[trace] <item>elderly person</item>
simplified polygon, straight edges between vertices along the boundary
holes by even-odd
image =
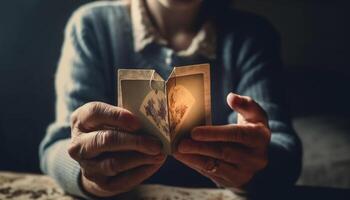
[[[280,45],[278,35],[269,23],[259,17],[232,9],[229,0],[214,1],[210,0],[133,0],[129,1],[100,1],[83,6],[74,13],[67,25],[62,53],[56,76],[56,119],[50,126],[40,148],[41,169],[54,178],[68,193],[87,198],[118,196],[132,189],[143,182],[190,187],[224,187],[234,191],[249,192],[268,190],[268,188],[284,187],[294,184],[300,173],[301,155],[301,144],[291,126],[284,94]],[[174,155],[168,157],[162,154],[160,142],[146,135],[132,133],[142,130],[139,120],[128,110],[115,106],[116,81],[115,72],[118,67],[137,67],[152,66],[166,78],[172,70],[171,66],[178,66],[206,62],[211,64],[211,74],[213,126],[195,127],[186,139],[180,142]]]

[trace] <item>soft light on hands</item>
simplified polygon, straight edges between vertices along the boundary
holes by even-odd
[[[221,186],[231,188],[240,188],[245,186],[253,177],[257,172],[265,168],[268,162],[268,155],[267,153],[271,135],[266,114],[264,110],[253,100],[249,97],[241,96],[231,93],[227,97],[227,102],[230,108],[238,113],[237,124],[231,124],[219,126],[204,126],[194,128],[191,133],[191,139],[185,139],[179,143],[178,150],[173,156],[178,160],[202,174]]]
[[[108,197],[120,194],[130,190],[152,175],[161,167],[164,162],[166,157],[161,152],[161,146],[160,142],[147,136],[132,133],[140,129],[141,125],[135,116],[127,110],[100,102],[92,102],[84,105],[79,108],[72,114],[71,137],[71,141],[68,152],[71,157],[78,162],[81,168],[81,182],[85,191],[99,197]]]

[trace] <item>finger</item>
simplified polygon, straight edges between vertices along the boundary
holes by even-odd
[[[195,167],[192,166],[191,168],[193,169],[204,176],[212,180],[216,185],[224,187],[232,187],[232,182],[223,178],[221,178],[217,176],[202,169]]]
[[[184,139],[186,140],[181,141],[178,147],[178,152],[184,154],[189,154],[205,156],[225,161],[226,162],[237,165],[244,165],[250,167],[257,166],[261,166],[261,161],[260,157],[255,155],[250,149],[240,146],[232,144],[218,143],[211,143],[194,141],[189,139]]]
[[[154,174],[163,165],[159,164],[157,165],[148,165],[139,167],[122,173],[115,177],[112,177],[107,183],[104,188],[105,188],[110,191],[117,190],[122,192],[126,192],[142,183],[145,180]]]
[[[225,163],[227,162],[217,160],[215,164],[215,159],[209,157],[203,156],[194,155],[186,154],[176,153],[175,152],[174,157],[178,160],[191,168],[198,169],[202,170],[210,174],[212,174],[218,177],[228,180],[240,179],[241,175],[240,172],[236,166],[231,164]],[[216,164],[216,169],[213,173],[211,171],[215,166]]]
[[[205,171],[197,168],[196,170],[195,168],[196,171],[205,176],[209,178],[218,186],[224,187],[226,188],[233,187],[234,183],[233,185],[232,181],[227,180],[223,178],[221,178]]]
[[[162,145],[159,141],[147,136],[127,133],[110,130],[102,130],[83,134],[78,137],[73,138],[70,146],[68,150],[70,156],[77,161],[86,159],[90,159],[95,157],[105,152],[128,151],[134,151],[150,155],[156,155],[160,154]]]
[[[122,152],[120,153],[115,153],[107,155],[97,159],[83,160],[79,162],[80,166],[89,174],[94,174],[98,176],[115,176],[120,173],[131,169],[139,167],[143,165],[159,164],[163,163],[165,159],[164,155],[160,154],[156,156],[151,156],[135,152]]]
[[[88,184],[90,184],[94,192],[98,194],[103,194],[104,197],[109,197],[129,191],[133,188],[137,186],[146,179],[148,178],[156,172],[161,166],[162,165],[147,165],[145,166],[139,167],[128,171],[121,174],[115,177],[110,177],[106,180],[96,181],[87,180]]]
[[[103,182],[108,180],[108,176],[106,176],[90,171],[86,170],[83,168],[81,168],[81,170],[82,176],[90,181],[97,182]]]
[[[257,103],[251,98],[247,96],[242,96],[232,93],[230,93],[227,97],[227,102],[231,109],[235,110],[239,113],[244,117],[246,121],[254,123],[260,122],[267,126],[268,126],[267,116],[266,112],[262,109],[260,105]]]
[[[235,188],[240,187],[247,183],[250,179],[249,178],[250,176],[248,175],[244,177],[243,175],[241,178],[238,176],[232,179],[226,177],[224,178],[218,176],[214,173],[211,173],[199,168],[193,167],[191,167],[199,173],[207,177],[213,181],[216,185],[227,188]]]
[[[192,139],[199,141],[216,142],[231,142],[243,144],[252,147],[260,146],[264,146],[270,142],[269,130],[263,125],[259,124],[240,125],[232,124],[228,125],[214,126],[205,126],[197,127],[192,130],[191,135]]]
[[[227,189],[238,188],[239,188],[245,185],[250,181],[252,176],[250,174],[242,176],[242,174],[239,174],[241,175],[230,179],[229,178],[225,178],[219,177],[214,174],[209,173],[205,171],[202,171],[202,174],[210,179],[219,186],[224,187]]]
[[[93,131],[98,129],[102,127],[117,127],[121,130],[130,132],[138,130],[141,126],[140,122],[131,112],[125,109],[100,102],[91,102],[84,105],[75,111],[72,115],[72,126],[77,126],[85,132]]]
[[[233,183],[232,182],[216,176],[211,175],[205,172],[203,172],[203,175],[208,176],[216,185],[227,188],[231,187],[235,187],[233,185],[235,184]]]

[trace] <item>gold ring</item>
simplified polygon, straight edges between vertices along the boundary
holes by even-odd
[[[219,166],[218,160],[214,159],[210,160],[213,162],[209,162],[208,166],[206,171],[209,173],[215,173],[217,170]]]

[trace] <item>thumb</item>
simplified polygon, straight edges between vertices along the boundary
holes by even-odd
[[[259,104],[254,101],[251,97],[245,96],[241,96],[234,93],[229,93],[227,97],[227,103],[231,109],[237,112],[242,115],[242,116],[246,121],[254,123],[260,122],[266,125],[268,124],[267,115],[265,111],[261,108]]]

